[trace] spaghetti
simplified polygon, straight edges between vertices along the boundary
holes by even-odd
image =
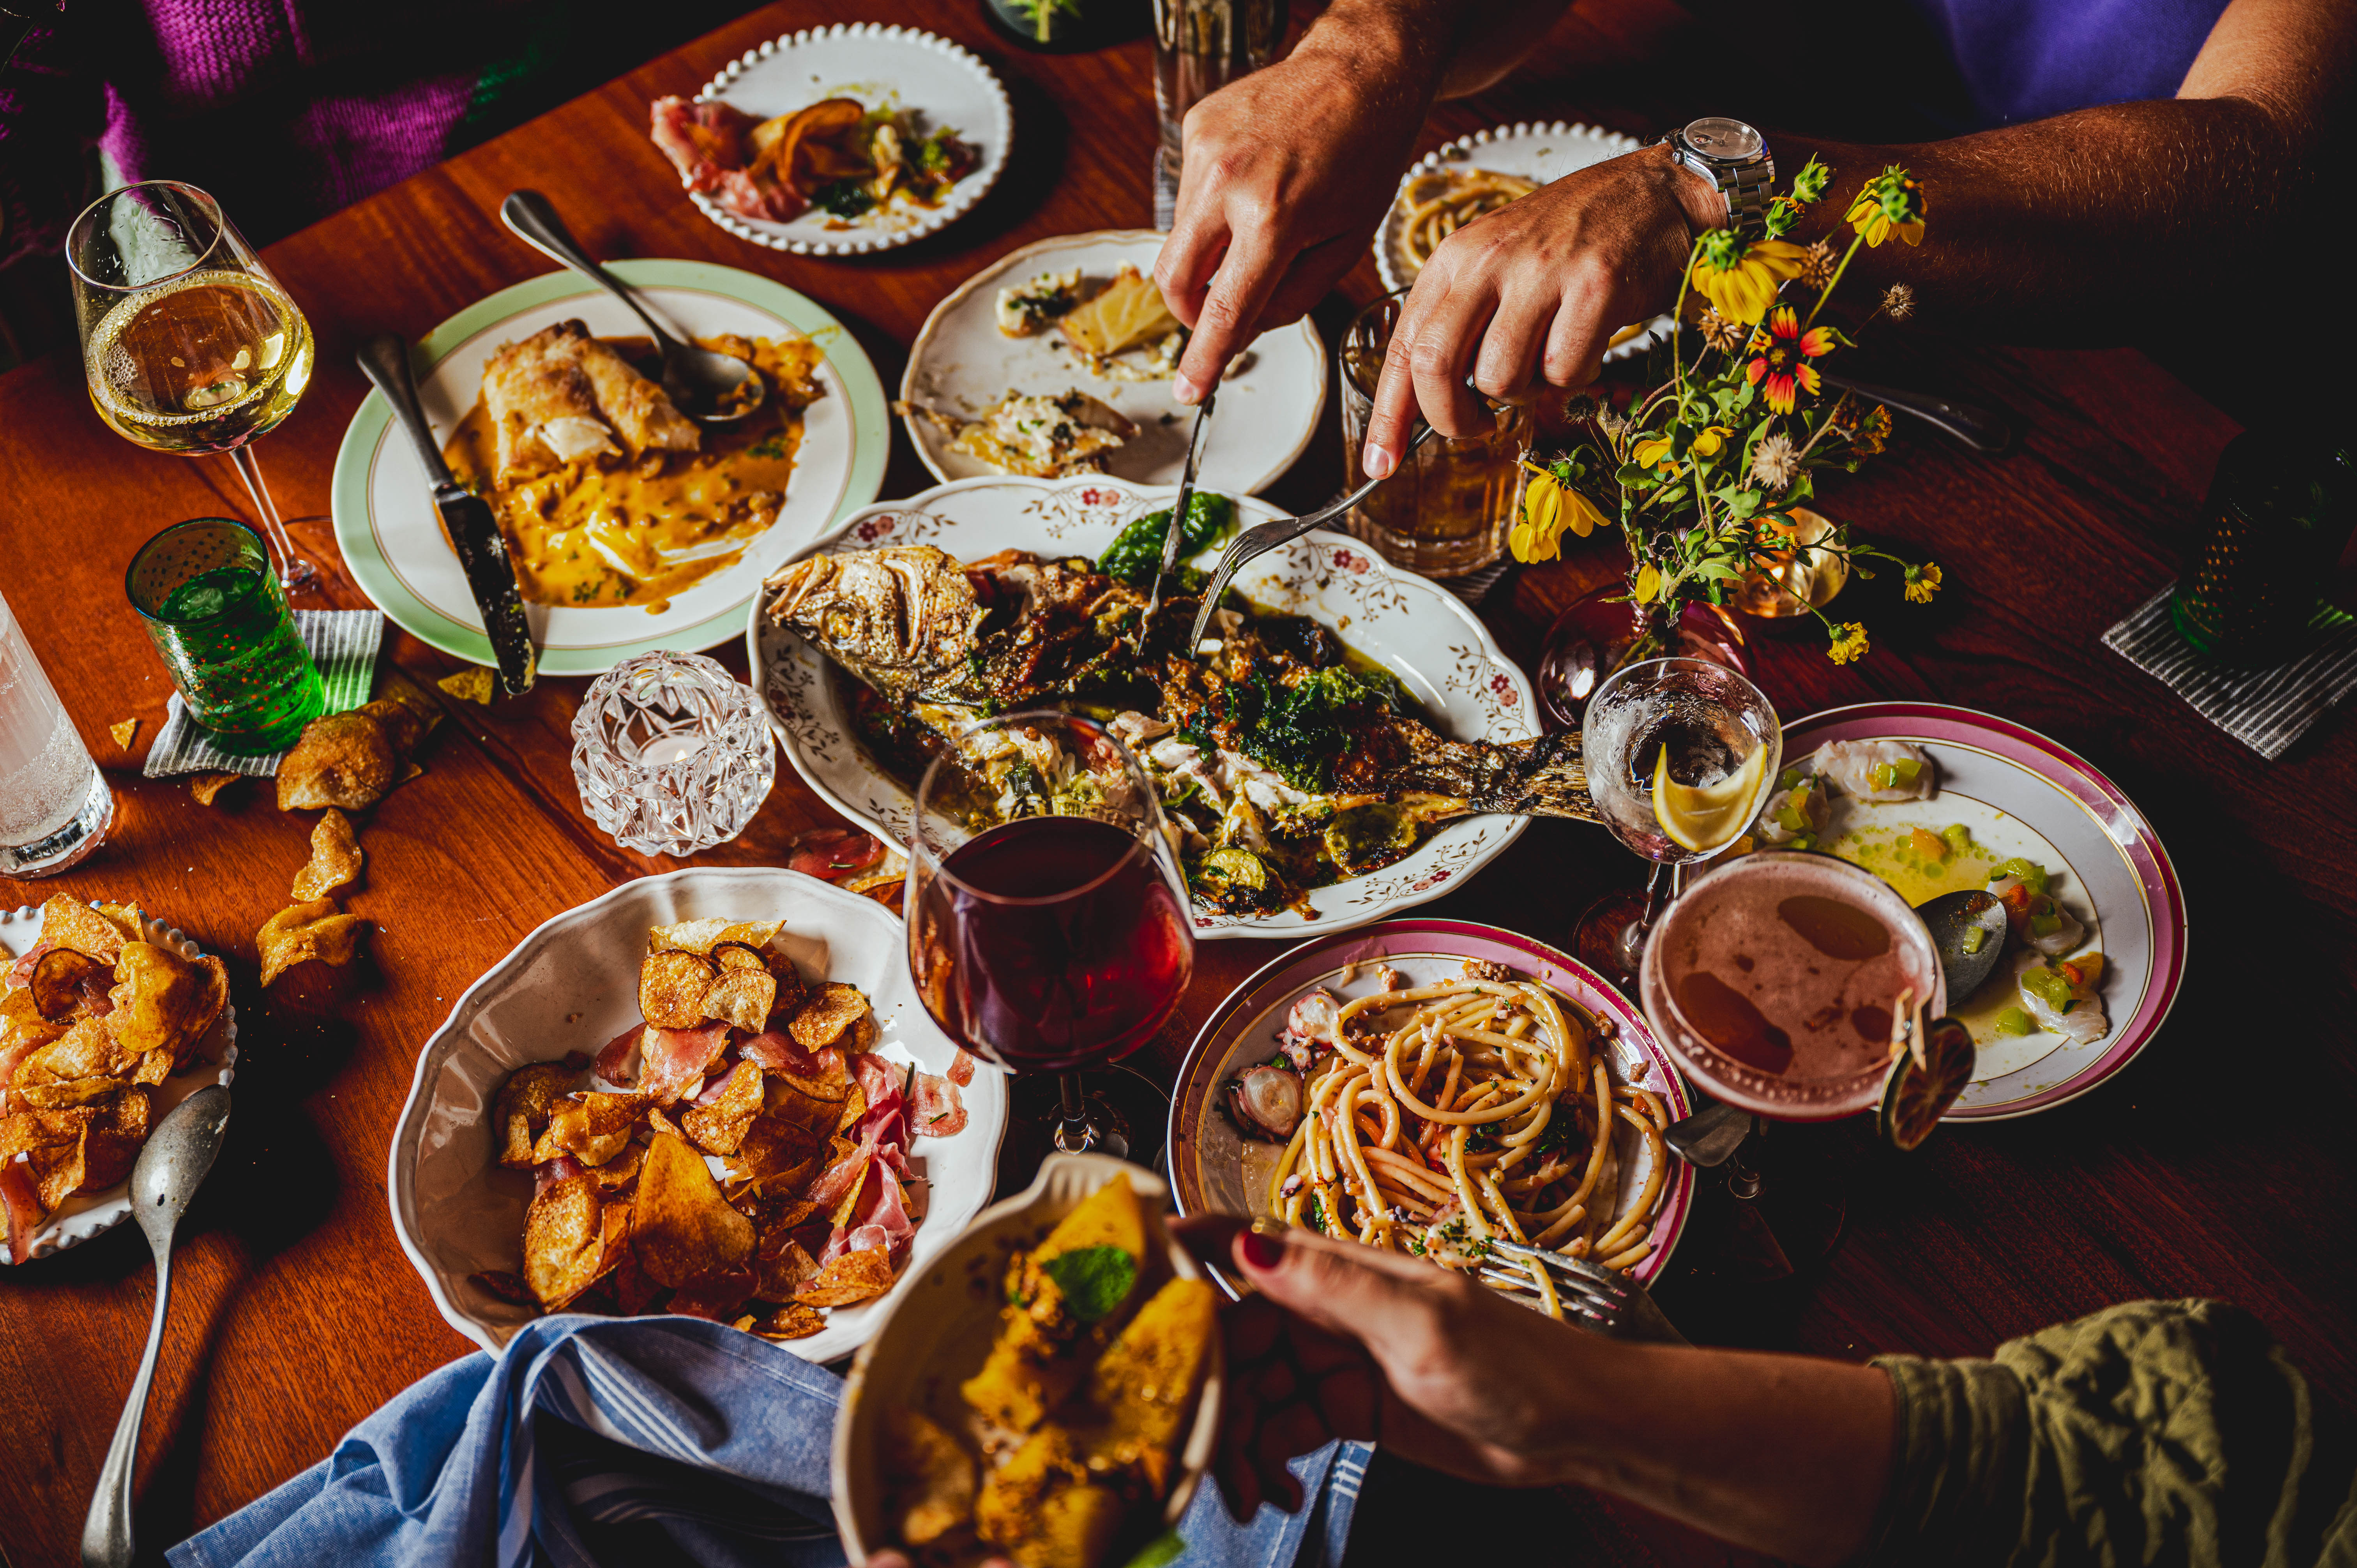
[[[1599,1041],[1610,1027],[1538,983],[1471,974],[1407,989],[1382,991],[1317,1010],[1302,1117],[1267,1180],[1268,1210],[1289,1224],[1428,1257],[1445,1266],[1475,1271],[1492,1260],[1489,1240],[1498,1237],[1627,1270],[1652,1253],[1652,1230],[1665,1194],[1667,1111],[1659,1096],[1639,1085],[1616,1083]],[[1647,1151],[1633,1201],[1615,1219],[1624,1181],[1633,1178],[1615,1146],[1614,1130],[1626,1124]],[[1534,1305],[1560,1317],[1555,1292],[1542,1265],[1521,1262]]]
[[[1411,178],[1400,199],[1406,208],[1399,245],[1410,273],[1419,271],[1440,243],[1464,225],[1538,188],[1535,182],[1513,175],[1480,170],[1440,169]]]

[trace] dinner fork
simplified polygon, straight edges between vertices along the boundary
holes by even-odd
[[[1538,1262],[1549,1273],[1564,1311],[1587,1326],[1609,1337],[1677,1344],[1691,1343],[1671,1324],[1641,1283],[1589,1261],[1493,1237],[1485,1243],[1491,1253]],[[1528,1272],[1485,1265],[1478,1273],[1491,1283],[1532,1285]]]

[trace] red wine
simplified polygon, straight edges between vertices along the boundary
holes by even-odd
[[[982,833],[951,854],[909,918],[913,967],[929,1010],[952,1037],[1011,1070],[1056,1071],[1114,1060],[1145,1043],[1173,1011],[1191,974],[1192,943],[1188,913],[1157,868],[1149,848],[1118,827],[1087,818],[1048,815],[1006,822]]]

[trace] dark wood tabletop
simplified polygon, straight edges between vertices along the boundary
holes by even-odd
[[[1759,680],[1786,717],[1874,697],[1936,699],[1996,712],[2078,748],[2141,804],[2176,860],[2192,912],[2191,968],[2173,1016],[2130,1071],[2072,1104],[2021,1121],[1945,1128],[1912,1159],[1881,1161],[1838,1127],[1806,1147],[1849,1178],[1847,1233],[1827,1262],[1772,1285],[1737,1284],[1714,1269],[1708,1202],[1660,1294],[1697,1339],[1860,1357],[1894,1349],[1957,1356],[2126,1298],[2222,1295],[2255,1311],[2330,1397],[2357,1403],[2357,1202],[2350,952],[2357,950],[2357,724],[2341,714],[2268,764],[2100,645],[2100,633],[2172,576],[2231,420],[2135,351],[2029,350],[1943,339],[1933,323],[1887,349],[1884,377],[2009,410],[2024,434],[2011,455],[1991,460],[1902,424],[1890,453],[1821,500],[1874,538],[1939,560],[1947,585],[1934,607],[1876,613],[1871,656],[1835,667],[1813,639],[1755,644]],[[622,853],[585,821],[567,766],[567,725],[586,682],[546,679],[529,698],[486,708],[454,701],[416,779],[366,817],[367,880],[349,906],[375,924],[367,960],[337,985],[257,987],[253,936],[306,857],[309,817],[276,811],[267,787],[241,786],[208,810],[178,779],[145,780],[107,729],[136,716],[141,752],[163,722],[169,682],[122,595],[124,567],[148,534],[180,518],[249,510],[228,462],[160,456],[128,446],[94,417],[70,352],[0,377],[0,553],[8,599],[118,796],[119,819],[102,853],[53,883],[0,882],[0,906],[67,894],[136,899],[229,959],[242,1025],[235,1119],[225,1155],[182,1229],[172,1323],[140,1452],[138,1530],[147,1553],[231,1511],[328,1455],[339,1434],[410,1382],[473,1348],[442,1322],[393,1239],[385,1197],[386,1148],[421,1047],[465,988],[548,916],[676,862]],[[1062,232],[1149,224],[1153,110],[1145,44],[1050,58],[1008,48],[970,0],[894,0],[891,15],[974,48],[1003,76],[1017,107],[1018,149],[997,189],[947,231],[873,258],[795,258],[736,240],[699,216],[646,134],[649,100],[695,89],[748,46],[839,14],[816,0],[786,0],[270,247],[267,259],[317,328],[319,369],[301,407],[256,450],[307,554],[335,562],[328,495],[335,450],[365,390],[351,350],[381,329],[416,335],[492,291],[549,269],[496,219],[509,189],[545,191],[597,253],[715,261],[781,280],[833,310],[893,386],[927,310],[958,283],[1017,246]],[[15,1564],[67,1563],[148,1322],[153,1278],[144,1240],[130,1227],[0,1278],[0,1542]],[[1547,821],[1428,913],[1499,923],[1558,943],[1596,893],[1634,879],[1636,861],[1598,828]],[[1436,112],[1423,145],[1505,120],[1565,117],[1647,134],[1657,109],[1609,64],[1642,43],[1596,27],[1588,6],[1501,88]],[[1510,575],[1481,610],[1512,653],[1527,660],[1555,610],[1616,573],[1613,543],[1594,542],[1565,563]],[[1182,1012],[1135,1063],[1168,1078],[1205,1015],[1276,943],[1206,942]],[[696,864],[780,864],[794,835],[837,820],[787,768],[748,833]],[[1269,496],[1305,510],[1332,490],[1342,466],[1332,407],[1318,441]],[[1317,315],[1329,338],[1380,285],[1365,262]],[[884,495],[911,494],[931,481],[898,434]],[[395,633],[391,659],[429,680],[452,661]],[[1640,1535],[1596,1526],[1600,1552],[1641,1556]]]

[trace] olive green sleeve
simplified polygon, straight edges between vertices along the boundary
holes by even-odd
[[[2306,1380],[2254,1318],[2223,1303],[2133,1303],[2007,1343],[1985,1362],[1878,1358],[1896,1393],[1892,1478],[1867,1563],[2126,1565],[2161,1562],[2279,1568],[2357,1564],[2357,1502],[2352,1502],[2353,1459],[2335,1423],[2316,1410]]]

